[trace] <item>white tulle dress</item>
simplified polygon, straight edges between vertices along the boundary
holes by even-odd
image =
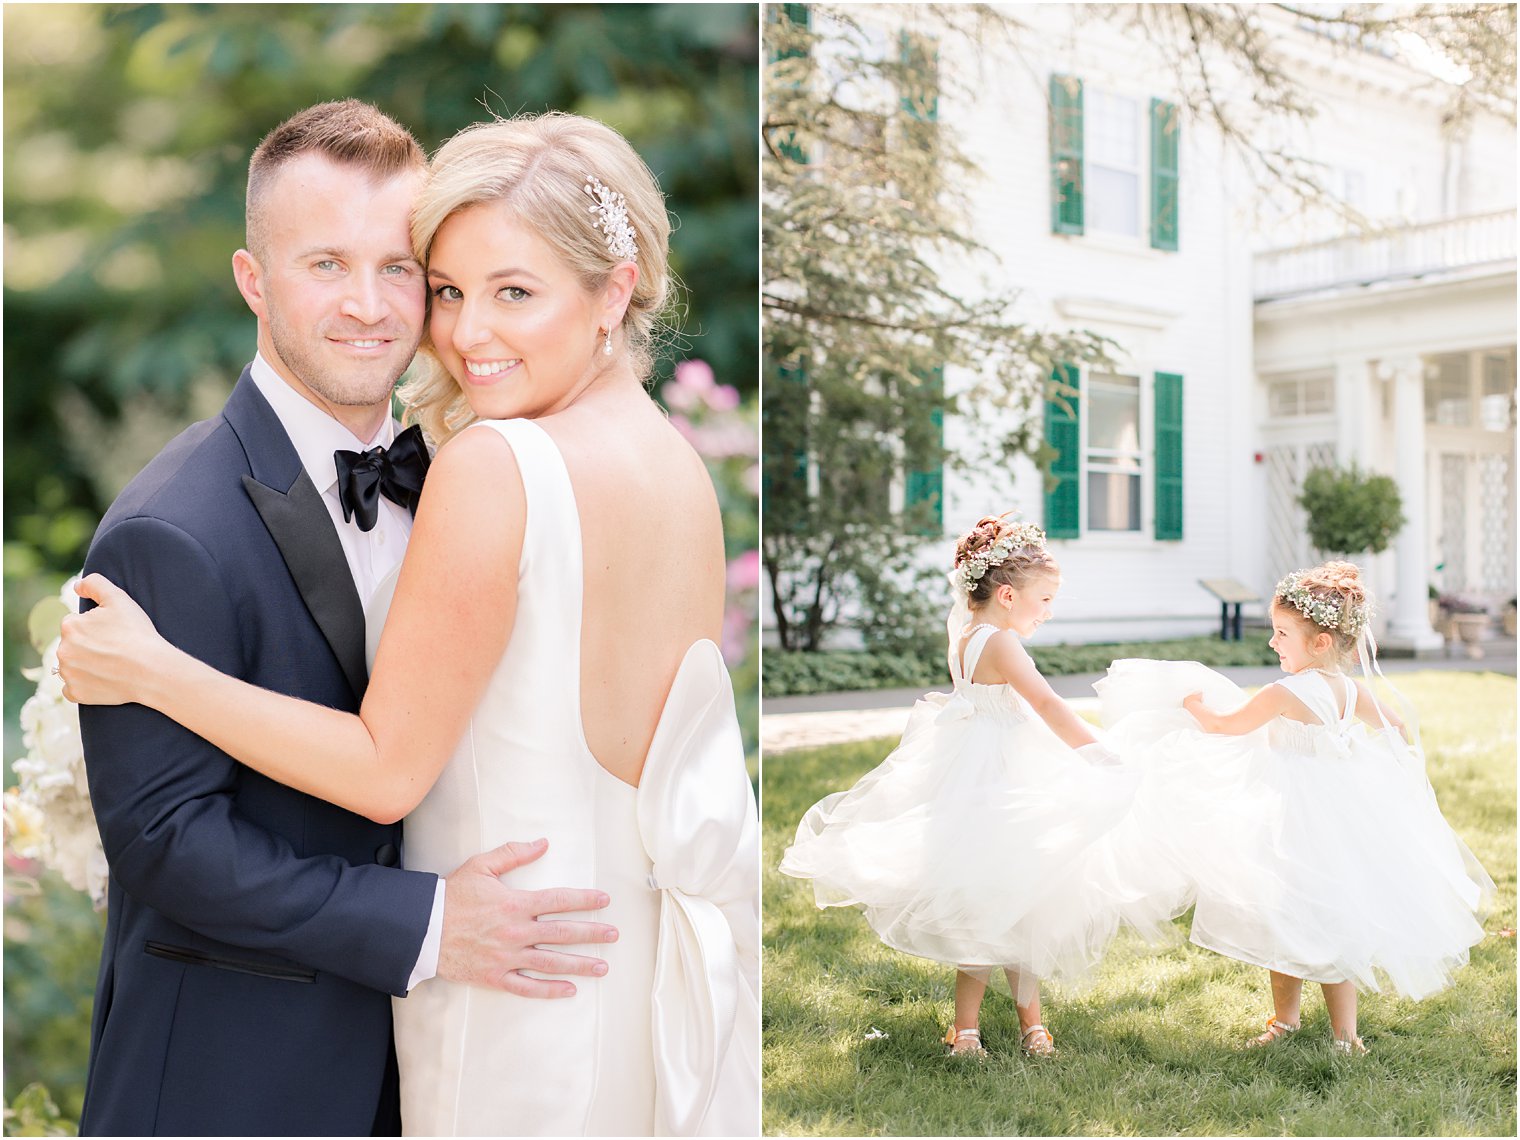
[[[1318,982],[1344,982],[1419,998],[1445,987],[1484,933],[1477,915],[1492,896],[1493,883],[1442,816],[1418,754],[1391,728],[1370,730],[1355,718],[1356,687],[1345,675],[1309,670],[1277,680],[1318,718],[1312,725],[1280,717],[1242,737],[1204,733],[1179,703],[1188,692],[1203,691],[1207,707],[1224,712],[1245,703],[1245,694],[1222,676],[1195,662],[1116,661],[1098,687],[1109,741],[1143,777],[1133,813],[1137,825],[1157,839],[1160,853],[1190,876],[1198,897],[1190,938],[1199,946],[1282,973]]]
[[[1171,917],[1186,908],[1185,886],[1168,860],[1137,857],[1150,843],[1133,829],[1129,812],[1139,784],[1136,772],[1091,764],[1060,740],[1009,685],[969,682],[995,626],[977,626],[965,644],[964,665],[951,657],[952,694],[931,694],[915,706],[899,747],[850,789],[828,796],[808,810],[779,868],[784,874],[813,881],[818,906],[858,906],[882,941],[895,949],[980,973],[1002,966],[1041,978],[1076,981],[1097,961],[1120,926],[1127,923],[1151,938],[1165,937]]]

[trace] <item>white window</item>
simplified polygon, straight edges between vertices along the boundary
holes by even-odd
[[[1086,482],[1088,531],[1141,531],[1142,464],[1143,458],[1141,435],[1141,387],[1139,377],[1095,372],[1090,377],[1086,398],[1087,414]]]
[[[1086,225],[1092,231],[1137,238],[1142,234],[1143,176],[1145,170],[1141,108],[1140,101],[1090,88],[1085,95]]]
[[[1268,411],[1271,418],[1287,418],[1306,415],[1328,414],[1334,412],[1334,382],[1332,376],[1322,375],[1277,379],[1268,383]]]
[[[1473,421],[1473,398],[1468,353],[1449,353],[1430,358],[1426,365],[1425,398],[1425,418],[1427,423],[1451,426],[1470,426]]]
[[[1508,431],[1516,425],[1516,359],[1515,348],[1485,353],[1479,416],[1481,428],[1490,431]]]

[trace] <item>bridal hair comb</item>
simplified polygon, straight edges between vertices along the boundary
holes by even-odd
[[[594,202],[588,211],[598,216],[597,224],[605,236],[607,247],[612,256],[619,260],[635,260],[638,252],[633,226],[629,221],[627,203],[624,195],[609,188],[593,175],[587,174],[583,190]]]
[[[1350,602],[1333,592],[1326,592],[1324,586],[1317,590],[1303,582],[1307,575],[1302,571],[1294,571],[1283,578],[1274,589],[1274,597],[1289,603],[1301,614],[1322,628],[1356,637],[1368,623],[1368,608],[1365,603]]]
[[[1041,528],[1032,524],[1020,522],[1015,524],[991,546],[968,556],[958,568],[961,587],[969,594],[988,570],[1005,562],[1019,549],[1032,548],[1043,550],[1046,546],[1046,536]]]

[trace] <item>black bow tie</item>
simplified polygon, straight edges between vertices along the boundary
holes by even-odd
[[[345,522],[355,519],[360,530],[368,533],[377,523],[380,494],[415,514],[430,458],[419,425],[414,425],[397,435],[389,448],[378,447],[362,452],[338,449],[333,453],[338,475],[338,489]]]

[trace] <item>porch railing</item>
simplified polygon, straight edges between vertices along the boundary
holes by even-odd
[[[1329,288],[1419,277],[1495,264],[1516,262],[1516,211],[1508,210],[1401,227],[1365,236],[1351,236],[1294,248],[1263,252],[1254,258],[1254,294],[1257,301],[1287,297]]]

